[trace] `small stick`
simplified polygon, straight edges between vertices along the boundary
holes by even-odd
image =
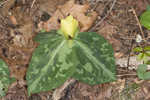
[[[94,27],[89,30],[90,31],[92,31],[102,23],[108,16],[112,10],[117,0],[113,0],[112,6],[111,7],[106,15],[97,23]]]
[[[10,0],[5,0],[4,2],[0,3],[0,7],[9,1]]]
[[[119,75],[115,75],[118,77],[129,76],[137,76],[137,74],[123,74]]]
[[[53,100],[60,100],[64,95],[65,88],[66,90],[70,84],[71,85],[75,83],[77,81],[73,79],[70,79],[68,80],[59,88],[55,89],[55,91],[54,91],[52,96]]]
[[[31,7],[32,8],[35,3],[36,0],[33,0]]]
[[[144,33],[141,26],[140,22],[134,9],[133,7],[132,10],[132,11],[135,16],[136,20],[141,32],[143,40],[144,39],[145,39]]]
[[[127,63],[127,69],[128,69],[130,61],[130,58],[133,46],[133,40],[132,38],[131,44],[129,50],[128,58]]]

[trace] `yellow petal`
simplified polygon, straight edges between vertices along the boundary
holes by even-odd
[[[69,15],[66,19],[62,19],[61,22],[61,29],[60,29],[63,33],[66,38],[68,38],[70,36],[73,38],[75,34],[78,29],[78,21],[73,18],[74,17],[70,15],[70,17]]]

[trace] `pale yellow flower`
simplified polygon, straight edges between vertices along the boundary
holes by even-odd
[[[76,35],[75,34],[78,30],[78,21],[77,20],[72,17],[74,16],[69,15],[71,16],[66,17],[66,18],[61,20],[61,26],[60,30],[68,40],[69,36],[72,38]]]

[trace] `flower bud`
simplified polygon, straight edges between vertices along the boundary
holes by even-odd
[[[74,16],[69,15],[71,16],[69,16],[66,18],[61,20],[61,26],[60,30],[64,35],[68,40],[70,36],[72,38],[73,38],[78,30],[78,21],[77,20],[72,17]]]

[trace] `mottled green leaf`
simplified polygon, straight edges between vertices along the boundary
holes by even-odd
[[[112,46],[101,36],[94,32],[81,32],[83,33],[79,33],[79,35],[75,38],[74,43],[75,41],[75,50],[77,58],[78,59],[80,63],[77,67],[76,71],[72,77],[83,82],[93,85],[102,83],[109,82],[116,80],[115,73],[116,75],[116,70],[115,61],[114,57],[113,50]]]
[[[141,64],[138,66],[137,73],[138,77],[141,79],[146,80],[150,79],[150,72],[146,72],[147,68],[147,65],[145,64]]]
[[[73,51],[72,46],[69,46],[68,41],[69,40],[65,40],[65,39],[62,35],[58,34],[54,31],[52,31],[52,32],[40,34],[34,39],[40,43],[40,44],[35,50],[32,56],[31,62],[30,62],[26,77],[28,86],[28,91],[29,95],[32,93],[37,93],[43,91],[47,91],[58,87],[64,83],[67,79],[71,77],[71,76],[74,72],[75,71],[76,63],[75,55]]]
[[[37,93],[43,91],[47,91],[56,88],[64,83],[68,78],[72,77],[76,79],[92,85],[102,83],[113,81],[117,78],[115,76],[116,72],[115,61],[113,53],[113,50],[111,46],[104,38],[93,32],[88,33],[88,32],[79,33],[73,40],[66,40],[61,34],[57,34],[56,31],[52,31],[52,32],[40,34],[34,39],[40,43],[40,44],[35,50],[35,51],[32,56],[32,57],[27,73],[27,78],[26,76],[28,87],[28,91],[29,95],[32,93]]]
[[[0,97],[5,96],[6,93],[10,84],[14,81],[14,79],[9,77],[9,71],[8,67],[5,63],[5,62],[0,59]]]
[[[148,10],[149,11],[145,11],[140,17],[140,23],[145,27],[148,29],[150,29],[150,11]]]

